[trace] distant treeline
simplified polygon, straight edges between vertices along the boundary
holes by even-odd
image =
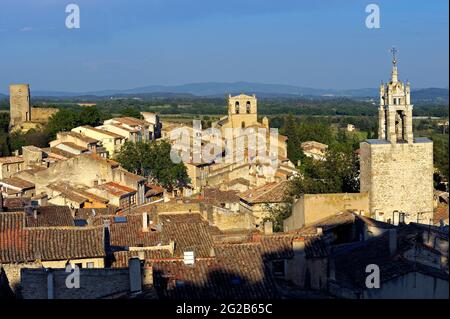
[[[376,116],[378,112],[376,102],[371,102],[346,98],[300,98],[296,99],[290,98],[284,98],[268,99],[259,99],[258,104],[258,111],[259,115],[281,115],[285,114],[302,115],[322,115],[331,116],[336,115],[345,116]],[[151,100],[129,99],[104,99],[95,101],[99,109],[106,114],[118,114],[122,113],[124,109],[133,109],[140,111],[156,112],[162,114],[222,115],[227,115],[227,108],[225,98],[159,98]],[[423,103],[414,105],[414,116],[448,117],[449,113],[448,104],[442,103]],[[64,100],[46,100],[34,98],[32,102],[34,106],[52,107],[76,109],[79,107],[76,101],[68,99]],[[0,102],[0,110],[5,110],[9,109],[9,101],[3,98]]]

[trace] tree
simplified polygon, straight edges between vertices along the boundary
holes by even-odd
[[[282,133],[287,136],[288,140],[287,141],[287,155],[291,162],[297,165],[298,161],[303,159],[305,157],[301,148],[301,142],[300,140],[296,122],[294,117],[291,113],[286,119],[285,124],[282,129]]]
[[[126,142],[123,146],[115,158],[126,170],[149,178],[158,184],[170,191],[176,188],[181,188],[187,186],[190,182],[186,169],[183,163],[173,163],[170,156],[171,145],[165,141],[156,141],[152,142],[136,142],[138,143]]]
[[[140,119],[143,119],[143,116],[141,115],[139,110],[135,108],[129,107],[125,107],[127,108],[122,109],[120,113],[122,117],[132,117]]]
[[[95,106],[91,106],[89,107],[85,107],[80,113],[80,117],[79,115],[80,122],[84,125],[96,126],[101,124],[104,118],[104,117],[101,111]]]
[[[61,109],[50,117],[46,127],[51,137],[54,138],[58,132],[65,131],[69,131],[73,128],[78,126],[82,123],[80,119],[79,114],[75,111],[68,109]]]
[[[293,198],[302,194],[336,193],[347,192],[352,193],[359,192],[359,161],[357,156],[352,149],[344,151],[339,151],[332,148],[326,152],[326,161],[311,161],[307,167],[303,170],[301,175],[294,178],[289,182],[289,195]]]

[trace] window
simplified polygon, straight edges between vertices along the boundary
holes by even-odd
[[[87,262],[87,268],[94,268],[94,262]]]
[[[235,113],[238,114],[239,114],[239,113],[240,109],[239,111],[240,105],[239,107],[239,102],[236,102],[235,105]]]
[[[75,263],[75,266],[79,268],[80,269],[84,268],[82,267],[82,263]]]
[[[273,261],[272,266],[273,270],[273,274],[276,276],[284,277],[285,275],[285,265],[284,260],[276,260],[278,261]]]
[[[251,105],[250,101],[247,101],[246,106],[246,110],[247,114],[250,114],[251,110]]]

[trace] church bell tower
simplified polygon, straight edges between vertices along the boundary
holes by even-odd
[[[393,55],[392,65],[393,64],[390,82],[386,84],[382,83],[380,86],[379,125],[378,138],[388,140],[391,144],[402,143],[413,143],[412,115],[413,105],[411,105],[410,92],[410,83],[408,82],[405,84],[398,80],[398,71],[396,55],[397,51],[394,47],[391,51]]]

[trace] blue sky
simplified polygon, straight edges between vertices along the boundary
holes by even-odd
[[[448,87],[449,69],[448,0],[388,0],[382,1],[340,0],[138,0],[0,0],[0,92],[6,92],[10,83],[22,82],[31,83],[32,90],[83,91],[131,88],[154,84],[168,85],[212,81],[224,82],[245,81],[288,84],[319,88],[357,88],[374,87],[389,77],[390,67],[389,48],[394,45],[399,49],[399,72],[402,79],[409,79],[414,87]],[[371,3],[379,4],[381,12],[381,29],[369,29],[365,28],[366,6]],[[78,3],[81,13],[81,29],[67,29],[65,6],[70,3]]]

